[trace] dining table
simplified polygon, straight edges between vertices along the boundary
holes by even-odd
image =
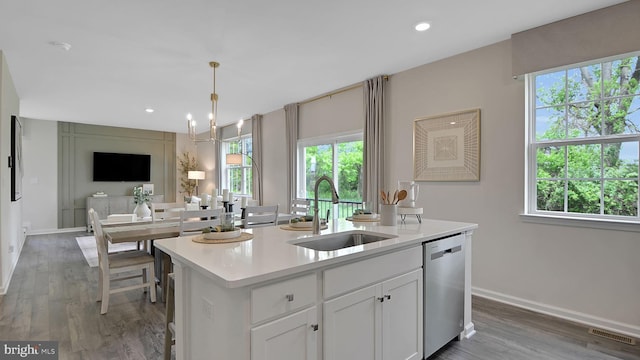
[[[171,266],[171,257],[162,251],[157,252],[153,245],[153,240],[172,238],[180,236],[180,221],[175,219],[156,221],[149,219],[143,219],[135,222],[115,222],[101,221],[105,238],[111,244],[130,242],[143,243],[143,250],[148,248],[150,253],[156,258],[156,262],[157,282],[162,290],[161,300],[166,302],[166,286]],[[291,218],[291,214],[279,214],[278,218],[282,222],[287,222]],[[242,227],[242,220],[239,213],[234,220],[236,227]]]

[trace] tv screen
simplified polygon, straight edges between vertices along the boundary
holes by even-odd
[[[134,181],[150,182],[150,171],[151,155],[115,153],[93,152],[93,181],[115,181],[119,182]]]

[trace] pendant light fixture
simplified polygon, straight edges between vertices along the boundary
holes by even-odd
[[[196,122],[192,117],[191,113],[187,114],[188,135],[190,139],[194,142],[214,142],[217,140],[216,133],[217,107],[218,99],[218,95],[216,92],[216,68],[218,68],[220,64],[214,61],[208,62],[213,71],[213,91],[210,96],[211,102],[211,111],[209,114],[209,138],[199,139],[196,136]]]

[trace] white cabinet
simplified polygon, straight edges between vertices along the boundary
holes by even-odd
[[[325,270],[323,287],[325,300],[323,310],[323,351],[325,360],[359,359],[372,360],[421,359],[423,351],[423,309],[422,254],[421,247],[415,247]]]
[[[422,359],[423,351],[423,270],[419,269],[408,274],[391,279],[382,283],[382,295],[384,299],[382,303],[382,339],[383,359],[405,359],[409,360]]]
[[[301,276],[258,287],[251,290],[251,324],[258,324],[268,321],[270,322],[251,328],[251,360],[316,360],[318,352],[317,340],[319,328],[316,305],[317,297],[317,275],[315,272],[304,276]]]
[[[251,360],[317,360],[317,339],[318,327],[316,306],[311,308],[295,313],[254,328],[251,331]]]
[[[360,289],[326,302],[324,306],[323,332],[324,340],[324,360],[354,359],[371,360],[388,360],[405,359],[418,360],[422,358],[422,270],[419,269],[375,285]]]
[[[380,335],[381,309],[376,298],[380,296],[380,286],[371,286],[363,289],[358,290],[328,301],[324,304],[323,335],[324,360],[339,360],[343,359],[358,360],[381,360],[379,348],[382,344],[375,339]]]

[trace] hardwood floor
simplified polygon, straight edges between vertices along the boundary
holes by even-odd
[[[0,297],[0,340],[53,340],[59,342],[60,359],[162,359],[164,328],[164,307],[162,303],[150,304],[147,295],[140,290],[112,295],[108,313],[100,316],[99,303],[95,301],[97,286],[97,268],[89,268],[74,238],[87,233],[68,233],[47,235],[29,236],[25,244],[7,294]],[[428,359],[431,360],[599,360],[640,360],[640,345],[631,346],[588,334],[584,326],[484,299],[474,297],[473,318],[477,334],[467,341],[454,341]]]

